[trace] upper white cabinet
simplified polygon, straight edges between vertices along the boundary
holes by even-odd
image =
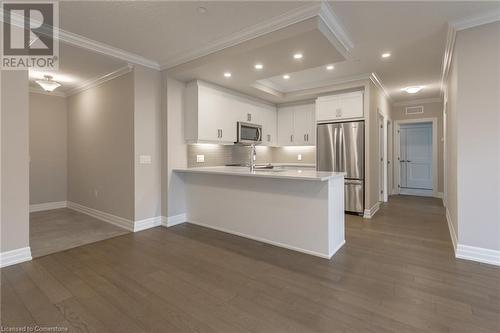
[[[357,90],[356,92],[334,95],[318,97],[316,101],[316,121],[331,121],[363,117],[363,92]]]
[[[206,142],[230,144],[236,141],[237,122],[241,121],[259,124],[263,126],[263,145],[275,145],[277,140],[276,129],[276,123],[277,119],[276,110],[274,106],[259,102],[242,96],[237,93],[233,93],[223,88],[218,87],[199,81],[194,81],[187,84],[185,95],[185,137],[188,142]]]
[[[315,104],[303,104],[301,105],[295,105],[280,107],[278,109],[278,143],[280,146],[301,145],[315,145]]]

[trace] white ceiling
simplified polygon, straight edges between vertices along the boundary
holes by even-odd
[[[236,45],[231,52],[225,50],[178,67],[173,72],[181,79],[201,78],[272,101],[277,102],[276,95],[271,96],[251,87],[256,80],[263,84],[277,88],[280,92],[288,92],[328,85],[336,81],[375,72],[390,95],[393,102],[411,99],[439,97],[439,88],[442,62],[446,38],[447,22],[470,17],[500,8],[500,2],[330,2],[331,6],[354,46],[348,59],[332,55],[330,61],[317,55],[325,49],[324,41],[318,37],[316,42],[311,41],[303,51],[305,58],[314,55],[314,61],[307,62],[307,66],[281,66],[279,57],[269,60],[268,65],[259,73],[248,71],[257,59],[271,58],[276,50],[271,47],[263,48],[257,53],[234,57]],[[267,24],[291,11],[315,4],[311,2],[268,2],[246,1],[224,2],[120,2],[114,1],[102,2],[69,1],[60,3],[60,16],[61,28],[71,32],[150,59],[161,64],[176,62],[184,56],[213,45],[221,39],[257,25]],[[74,55],[69,58],[61,54],[61,61],[67,64],[61,68],[75,75],[84,62]],[[400,89],[409,85],[425,85],[424,89],[416,95],[409,95]],[[221,74],[225,63],[234,67],[232,80],[221,80]],[[335,70],[330,72],[323,69],[326,62],[335,62]],[[379,55],[386,51],[392,52],[392,57],[382,60]],[[282,71],[290,71],[291,79],[283,82]],[[239,46],[243,52],[249,46],[246,42]],[[198,7],[207,8],[206,13],[199,13]],[[294,41],[301,41],[298,33]],[[82,69],[78,75],[88,72]],[[110,61],[102,58],[103,64]],[[240,71],[241,77],[235,76]]]
[[[54,80],[62,84],[56,91],[64,93],[81,86],[86,81],[95,79],[112,72],[128,64],[121,60],[97,53],[65,44],[60,42],[59,57],[59,69],[56,71],[42,71],[30,70],[30,87],[40,88],[34,81],[41,78],[45,75],[51,75]]]

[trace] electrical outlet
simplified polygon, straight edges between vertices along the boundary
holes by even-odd
[[[302,155],[300,154],[297,155],[297,160],[300,161],[302,160]]]
[[[204,156],[205,155],[197,155],[196,158],[196,162],[199,163],[203,163],[205,161]]]
[[[139,164],[151,164],[152,162],[152,160],[151,155],[140,155],[139,158]]]

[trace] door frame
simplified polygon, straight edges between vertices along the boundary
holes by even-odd
[[[400,194],[401,171],[400,162],[400,126],[404,124],[432,123],[432,183],[433,183],[431,196],[435,197],[439,197],[438,190],[438,139],[437,137],[438,133],[437,129],[438,123],[438,117],[433,117],[431,118],[424,118],[400,120],[394,121],[394,158],[395,162],[394,164],[395,180],[397,180],[394,185],[395,187],[394,191],[396,194]],[[426,191],[421,191],[417,190],[414,191],[415,195],[429,196]]]
[[[378,158],[377,163],[382,163],[382,168],[379,172],[379,201],[384,202],[388,202],[388,155],[388,133],[387,131],[389,122],[388,117],[379,110],[378,109],[377,127],[379,139],[378,148]],[[381,144],[383,145],[382,150],[382,156],[380,156]],[[382,136],[380,136],[380,132],[382,132]]]

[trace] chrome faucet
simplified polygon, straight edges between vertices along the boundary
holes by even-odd
[[[254,172],[255,170],[256,152],[256,148],[254,144],[250,145],[250,162],[249,164],[250,172]]]

